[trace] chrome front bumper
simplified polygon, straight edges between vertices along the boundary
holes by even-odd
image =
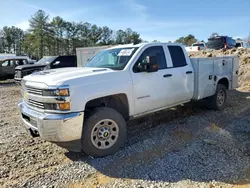
[[[27,129],[31,129],[33,131],[37,131],[42,139],[53,142],[71,142],[76,140],[80,140],[82,135],[82,131],[84,115],[84,112],[79,112],[63,114],[51,114],[41,113],[33,110],[29,108],[28,107],[25,103],[26,102],[21,102],[19,105],[21,117]]]

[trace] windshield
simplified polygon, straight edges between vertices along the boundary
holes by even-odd
[[[204,47],[204,44],[202,43],[196,43],[191,46],[195,46]]]
[[[35,63],[38,64],[48,64],[53,61],[58,57],[56,56],[51,56],[49,57],[44,57],[37,62]]]
[[[220,49],[224,47],[224,38],[222,37],[218,38],[212,38],[208,39],[207,47],[210,49]]]
[[[130,47],[131,48],[120,48],[110,49],[102,51],[92,58],[85,66],[86,67],[91,67],[106,68],[110,68],[116,70],[123,70],[126,65],[138,48],[134,48]]]

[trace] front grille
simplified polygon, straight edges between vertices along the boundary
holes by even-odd
[[[22,88],[21,93],[23,96],[23,101],[31,108],[35,108],[40,111],[43,112],[59,111],[58,108],[58,103],[69,102],[69,97],[64,97],[60,98],[60,97],[56,95],[56,89],[48,88],[41,89],[41,87],[36,88],[34,85],[34,87],[27,84],[25,79],[22,79],[21,84]]]
[[[39,95],[43,95],[43,91],[44,90],[40,89],[29,87],[26,86],[26,89],[27,93],[32,94]]]
[[[55,110],[57,109],[57,105],[52,103],[44,103],[35,101],[31,99],[27,99],[29,100],[25,100],[25,101],[29,106],[34,107],[39,109],[48,110]]]
[[[22,78],[22,74],[21,70],[16,70],[15,73],[15,78]]]
[[[45,109],[44,104],[44,103],[39,102],[29,99],[25,101],[27,102],[26,103],[31,106],[41,109]]]

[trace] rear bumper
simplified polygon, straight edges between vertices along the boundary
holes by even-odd
[[[64,147],[69,150],[74,151],[80,151],[80,142],[82,134],[83,121],[84,117],[84,112],[77,112],[65,114],[44,114],[33,110],[27,107],[27,106],[23,101],[18,105],[20,109],[21,118],[23,121],[26,128],[27,129],[32,131],[38,133],[41,138],[48,141],[55,143],[60,146]],[[79,146],[74,145],[79,142]]]

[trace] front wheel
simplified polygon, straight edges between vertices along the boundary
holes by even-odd
[[[224,108],[227,98],[227,91],[225,86],[220,84],[217,85],[216,93],[212,96],[208,98],[210,105],[209,105],[211,109],[216,110],[222,110]]]
[[[127,132],[126,123],[122,115],[112,108],[103,107],[101,108],[96,108],[86,119],[83,126],[82,141],[82,148],[85,153],[93,157],[103,157],[114,153],[125,144]]]

